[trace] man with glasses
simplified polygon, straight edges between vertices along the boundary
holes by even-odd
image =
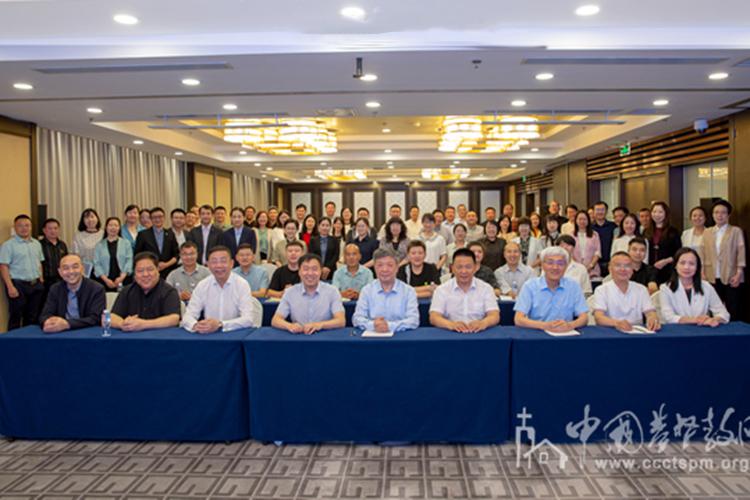
[[[541,252],[541,263],[544,275],[526,282],[521,289],[514,306],[515,314],[515,325],[520,327],[544,330],[560,333],[569,331],[586,325],[588,321],[588,307],[580,287],[576,282],[564,276],[570,257],[567,251],[559,247],[549,247]]]
[[[647,289],[644,285],[631,281],[633,270],[633,261],[629,254],[624,252],[616,252],[612,257],[609,263],[609,270],[612,280],[604,283],[595,290],[593,302],[594,317],[598,325],[612,327],[624,332],[630,332],[634,325],[643,325],[645,316],[647,329],[656,331],[660,328],[658,316]]]

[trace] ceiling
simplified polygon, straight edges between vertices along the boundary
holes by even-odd
[[[359,2],[367,14],[362,23],[341,17],[338,10],[352,2],[278,0],[272,3],[214,0],[208,12],[203,1],[179,0],[109,2],[98,0],[0,0],[0,114],[116,144],[182,158],[281,182],[316,181],[315,169],[366,169],[370,180],[417,179],[422,168],[447,168],[455,161],[472,170],[470,179],[509,180],[644,138],[688,126],[697,118],[715,118],[744,108],[750,98],[750,1],[723,0],[720,5],[663,0],[657,2],[600,0],[601,13],[586,19],[573,14],[582,2],[546,0],[498,6],[498,1],[475,0],[439,7],[424,0]],[[270,113],[290,117],[322,117],[338,132],[338,153],[294,158],[265,155],[233,145],[203,130],[155,129],[151,125],[180,122],[187,114],[204,123],[218,119]],[[440,153],[437,148],[442,117],[453,115],[491,115],[496,112],[582,120],[618,120],[618,125],[566,125],[547,127],[542,138],[516,152],[489,155]],[[355,57],[364,57],[364,72],[378,74],[377,82],[354,80]],[[111,21],[115,13],[136,14],[141,23],[124,27]],[[187,77],[200,79],[201,85],[189,88],[180,82]],[[12,88],[15,82],[32,83],[34,90],[25,91]],[[729,72],[725,80],[708,80],[709,73]],[[552,80],[540,81],[534,77],[542,71],[555,74]],[[655,99],[668,99],[668,106],[654,107]],[[378,110],[365,107],[367,101],[379,101]],[[221,108],[227,102],[238,106],[229,113]],[[86,113],[91,106],[103,109],[100,115]],[[523,108],[513,108],[511,101],[525,100]]]

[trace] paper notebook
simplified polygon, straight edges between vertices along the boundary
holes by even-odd
[[[394,333],[393,331],[383,332],[379,332],[367,330],[360,336],[367,338],[386,338],[391,337],[395,334]]]

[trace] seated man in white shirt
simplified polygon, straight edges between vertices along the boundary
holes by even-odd
[[[321,281],[323,263],[317,254],[307,254],[300,259],[300,266],[299,273],[301,282],[286,289],[279,305],[272,319],[271,325],[275,328],[286,330],[292,333],[302,333],[309,335],[321,330],[343,328],[346,322],[344,308],[337,287]]]
[[[588,271],[584,265],[575,261],[572,256],[576,243],[575,238],[569,235],[560,235],[555,242],[556,245],[566,250],[570,256],[564,276],[573,279],[580,285],[585,297],[589,297],[592,293],[592,287]]]
[[[528,280],[537,276],[535,271],[530,267],[521,262],[522,253],[519,243],[511,242],[505,245],[503,252],[506,264],[497,269],[494,273],[498,283],[502,295],[509,296],[515,299],[523,285]]]
[[[643,325],[643,318],[646,317],[646,328],[655,331],[661,329],[657,313],[645,286],[630,280],[633,273],[632,258],[626,252],[616,252],[612,256],[608,265],[612,280],[604,283],[597,288],[594,294],[593,305],[594,317],[598,325],[613,327],[624,332],[632,331],[634,325]]]
[[[484,281],[476,279],[474,275],[477,268],[475,255],[470,249],[462,248],[455,251],[452,266],[453,278],[441,285],[436,289],[432,299],[429,319],[433,326],[463,333],[472,333],[481,331],[498,324],[500,320],[499,306],[492,287]]]
[[[213,333],[219,331],[230,331],[243,328],[260,327],[262,319],[262,308],[259,302],[252,296],[250,287],[246,280],[232,271],[233,267],[233,260],[229,248],[222,246],[215,246],[207,253],[207,265],[212,276],[206,278],[199,283],[194,290],[180,325],[186,330],[204,334]],[[199,321],[202,312],[205,319]]]

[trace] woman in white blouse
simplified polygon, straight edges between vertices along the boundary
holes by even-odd
[[[681,236],[681,240],[683,247],[693,248],[697,252],[701,259],[705,258],[703,239],[707,217],[705,210],[699,206],[695,206],[690,212],[691,228],[684,230]]]
[[[677,251],[674,257],[675,264],[669,281],[660,286],[660,305],[663,319],[667,323],[694,324],[714,327],[730,321],[730,315],[712,285],[707,281],[701,280],[701,261],[697,252],[691,248],[683,247]]]
[[[642,236],[640,230],[640,222],[635,213],[629,213],[622,218],[619,227],[619,236],[614,239],[611,249],[611,256],[618,252],[623,252],[628,253],[629,243],[635,236]],[[646,257],[643,262],[648,264],[648,247],[647,245],[646,253]]]
[[[91,277],[95,260],[95,249],[98,242],[103,239],[103,232],[98,214],[93,208],[87,208],[82,212],[77,229],[78,229],[74,236],[72,247],[72,251],[80,256],[84,264],[84,277]]]

